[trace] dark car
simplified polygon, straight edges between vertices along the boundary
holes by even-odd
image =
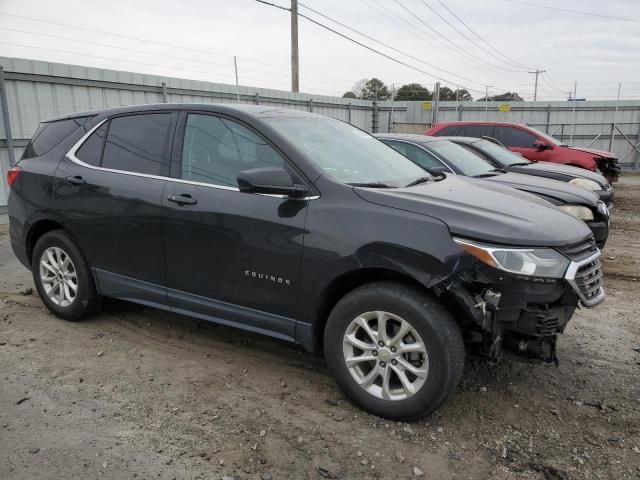
[[[534,162],[526,159],[522,156],[514,153],[495,142],[488,139],[481,139],[469,137],[440,137],[468,148],[480,155],[488,161],[495,167],[505,171],[543,177],[568,183],[573,186],[595,192],[610,210],[613,206],[614,189],[604,176],[599,173],[576,167],[548,162]]]
[[[508,351],[523,357],[554,361],[557,340],[578,305],[592,306],[604,300],[599,251],[587,226],[533,196],[466,177],[432,178],[414,163],[361,130],[340,121],[308,113],[265,106],[191,105],[164,104],[120,108],[68,116],[42,123],[17,166],[11,169],[9,207],[11,244],[19,260],[32,271],[36,288],[46,306],[59,317],[75,321],[97,310],[100,296],[115,297],[296,342],[310,352],[322,352],[338,384],[355,403],[376,415],[409,420],[432,412],[453,392],[461,376],[466,351],[476,351],[496,361]]]
[[[438,136],[458,136],[482,138],[494,138],[511,150],[520,153],[526,158],[533,161],[544,161],[573,166],[593,171],[597,169],[611,182],[617,181],[621,171],[618,160],[613,153],[591,149],[585,147],[569,146],[547,134],[527,125],[515,123],[501,122],[466,121],[438,123],[424,133],[425,135]]]
[[[495,167],[479,154],[441,137],[430,137],[422,135],[400,134],[378,134],[378,138],[427,170],[434,170],[489,180],[493,184],[506,185],[538,196],[557,206],[562,210],[586,222],[593,233],[598,247],[602,249],[608,237],[609,227],[609,212],[605,204],[592,192],[554,180],[515,173],[510,173]]]

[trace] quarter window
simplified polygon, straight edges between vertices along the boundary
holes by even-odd
[[[168,168],[168,154],[170,142],[171,120],[172,113],[154,113],[150,114],[141,114],[112,118],[109,126],[103,154],[102,167],[112,169],[152,175],[166,175]]]
[[[107,124],[106,122],[91,134],[78,150],[76,153],[76,157],[85,163],[95,166],[99,166],[101,159],[103,146],[107,128]]]
[[[233,121],[211,115],[189,114],[186,123],[182,156],[181,179],[232,187],[237,187],[237,177],[240,172],[249,169],[273,166],[284,166],[284,159],[263,139],[247,128]]]
[[[536,136],[522,129],[510,127],[498,127],[499,140],[506,146],[511,147],[532,148],[534,141],[538,139]]]

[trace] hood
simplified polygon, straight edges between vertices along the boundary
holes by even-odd
[[[444,181],[434,181],[408,188],[382,189],[354,188],[355,192],[363,199],[372,203],[428,216],[435,218],[445,223],[453,235],[488,243],[518,246],[560,246],[579,242],[590,236],[591,232],[584,222],[556,208],[549,203],[534,196],[492,182],[460,176],[449,175]]]
[[[609,183],[602,174],[585,169],[573,166],[560,164],[549,162],[533,162],[524,167],[528,169],[552,172],[561,175],[568,176],[567,181],[573,178],[585,178],[594,181],[603,187],[603,189],[607,188]]]
[[[610,152],[592,149],[586,148],[584,147],[568,146],[564,148],[566,148],[594,155],[599,156],[603,158],[614,159],[616,158],[614,154]]]
[[[484,180],[494,183],[498,183],[507,186],[539,196],[557,205],[564,204],[585,205],[596,209],[599,196],[593,192],[581,188],[575,187],[564,182],[543,177],[514,173],[510,172],[486,178]]]

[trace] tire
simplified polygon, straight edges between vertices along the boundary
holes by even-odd
[[[52,313],[61,318],[71,321],[77,321],[96,312],[99,306],[99,299],[92,274],[88,265],[80,250],[72,239],[62,230],[54,230],[46,233],[39,238],[35,245],[32,257],[32,272],[35,285],[41,299]],[[61,281],[67,285],[66,292],[62,290],[62,298],[60,294],[61,289],[54,285],[60,285]],[[46,268],[43,264],[43,257],[48,266],[53,268]],[[75,283],[76,289],[74,293],[72,287]],[[53,272],[60,270],[59,275]],[[43,278],[43,271],[47,277]],[[54,258],[49,257],[50,252]]]
[[[459,327],[451,315],[431,294],[413,287],[394,282],[382,281],[368,284],[354,290],[343,297],[332,310],[325,328],[324,351],[327,364],[339,387],[357,406],[372,414],[394,420],[414,420],[433,413],[453,392],[461,377],[464,365],[465,353],[463,340]],[[371,349],[375,338],[379,338],[378,323],[383,321],[387,326],[385,347],[375,346],[376,353]],[[391,353],[392,341],[397,340],[401,326],[406,331],[406,323],[413,329],[400,340],[393,343],[395,351]],[[424,353],[401,353],[401,350],[420,349],[420,345],[424,345]],[[368,336],[360,318],[365,320],[374,336]],[[405,388],[398,370],[404,370],[404,381],[411,383],[410,388]],[[388,388],[384,390],[383,377],[388,374]],[[376,358],[362,362],[361,355]],[[347,358],[353,363],[350,369],[347,365]],[[366,389],[359,384],[357,379],[367,385]],[[372,373],[377,366],[379,373]],[[376,377],[371,384],[370,376]],[[354,347],[354,342],[363,348]]]

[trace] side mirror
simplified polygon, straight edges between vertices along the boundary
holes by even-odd
[[[552,146],[540,140],[537,140],[533,142],[533,148],[537,149],[539,151],[549,150],[553,148]]]
[[[281,195],[286,195],[293,198],[303,197],[308,194],[308,189],[302,185],[294,184],[293,180],[289,173],[283,168],[277,167],[262,167],[243,171],[238,174],[237,180],[240,191],[246,193],[274,194]]]

